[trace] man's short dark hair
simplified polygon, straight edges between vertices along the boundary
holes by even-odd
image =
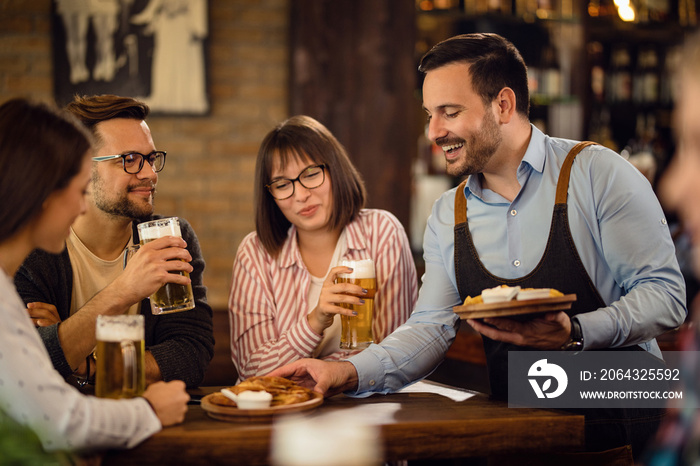
[[[491,33],[476,33],[455,36],[437,44],[424,55],[419,66],[419,71],[426,73],[437,68],[453,63],[469,64],[473,90],[481,96],[485,104],[492,102],[504,87],[511,88],[516,96],[516,111],[526,117],[529,117],[529,94],[527,74],[527,68],[521,54],[513,44],[502,36]]]
[[[73,101],[66,105],[65,109],[77,117],[83,124],[95,134],[95,126],[101,122],[116,118],[123,118],[139,120],[145,120],[148,115],[150,110],[147,104],[132,98],[105,94],[107,95],[83,96],[75,96]]]

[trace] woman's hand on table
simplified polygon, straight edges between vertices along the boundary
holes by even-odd
[[[335,315],[338,314],[349,316],[355,315],[351,309],[341,307],[340,304],[345,304],[360,305],[364,302],[362,297],[365,293],[359,285],[348,283],[335,283],[338,274],[347,273],[351,273],[353,269],[343,266],[339,266],[331,269],[323,285],[319,298],[318,305],[314,309],[307,317],[309,324],[317,334],[322,334],[324,330],[332,325]]]
[[[346,361],[336,362],[331,362],[314,359],[301,359],[279,368],[266,375],[273,376],[284,377],[296,382],[301,385],[324,395],[324,397],[329,397],[344,391],[356,389],[358,381],[357,371],[352,363]]]
[[[185,382],[177,380],[169,382],[157,382],[148,386],[143,395],[143,396],[150,404],[161,423],[165,427],[183,422],[187,409],[187,403],[190,398],[189,394],[185,391]]]

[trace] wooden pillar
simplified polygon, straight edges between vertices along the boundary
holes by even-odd
[[[381,208],[393,212],[408,230],[411,183],[411,164],[416,151],[415,112],[419,105],[414,94],[417,74],[414,56],[415,28],[415,2],[404,0],[290,0],[290,49],[291,53],[290,114],[305,114],[316,118],[329,128],[347,149],[353,162],[364,177],[369,194],[368,207]]]

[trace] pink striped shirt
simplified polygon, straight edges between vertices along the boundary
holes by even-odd
[[[233,267],[233,275],[229,305],[231,333],[231,356],[241,379],[264,374],[300,358],[310,357],[324,337],[311,329],[307,319],[308,309],[307,297],[310,281],[310,275],[302,259],[297,243],[296,228],[292,226],[278,258],[274,259],[265,251],[255,232],[246,236],[239,247]],[[417,275],[408,240],[403,227],[395,216],[383,210],[363,209],[355,220],[346,227],[347,250],[342,259],[374,259],[377,281],[373,335],[378,343],[406,320],[412,311],[417,297]],[[354,353],[340,349],[323,359],[334,360],[344,359]]]

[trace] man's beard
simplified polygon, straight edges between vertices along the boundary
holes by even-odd
[[[133,186],[129,186],[126,193],[119,193],[115,199],[108,199],[104,194],[103,184],[101,179],[93,173],[91,185],[92,194],[96,207],[107,214],[118,217],[128,218],[132,220],[140,221],[149,219],[153,212],[153,205],[139,206],[127,198],[128,190],[138,187],[148,186],[155,187],[152,182],[143,183]],[[154,201],[155,195],[155,189],[152,195]]]
[[[469,138],[469,142],[463,141],[449,141],[445,143],[441,143],[438,145],[446,145],[464,142],[464,148],[465,156],[460,159],[450,161],[446,161],[446,172],[450,175],[458,177],[481,173],[486,165],[500,145],[502,141],[502,137],[498,126],[492,113],[487,111],[483,123],[482,129],[476,134],[472,134]]]

